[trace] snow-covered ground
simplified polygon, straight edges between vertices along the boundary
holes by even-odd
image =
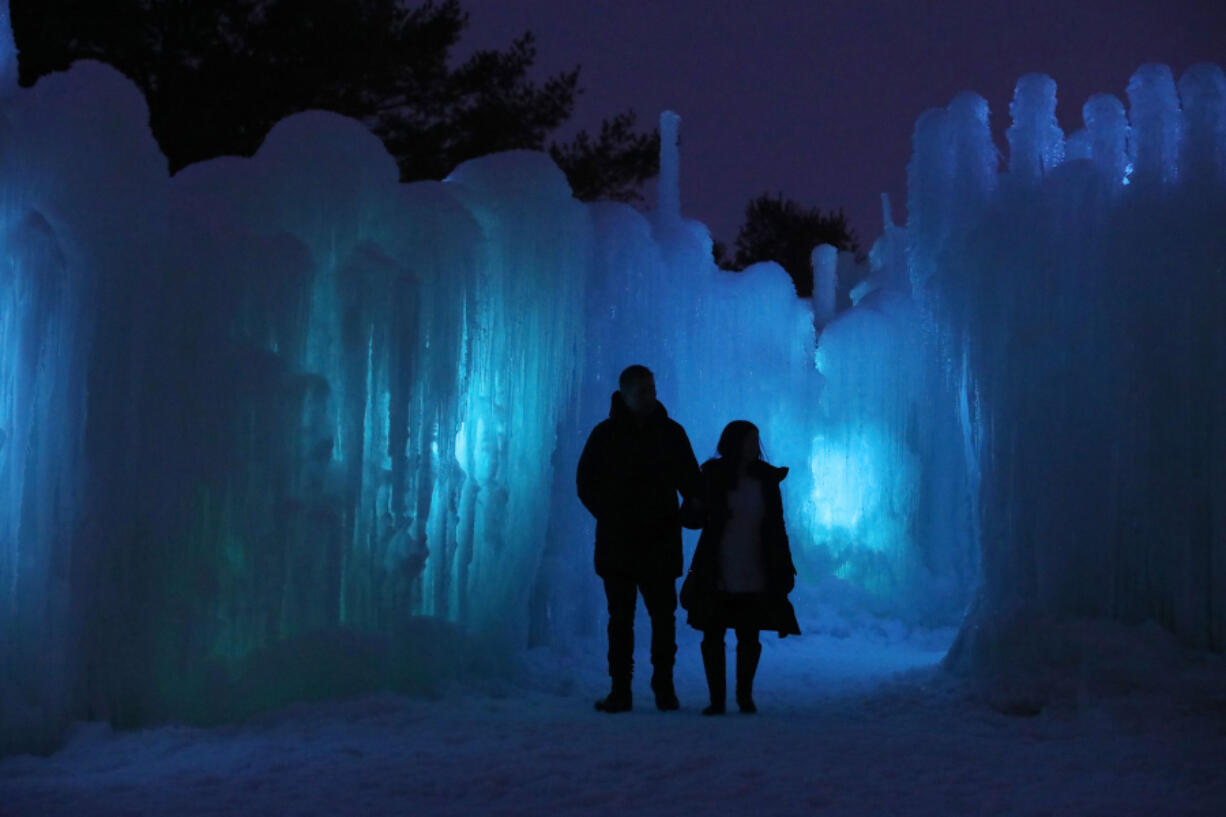
[[[61,751],[48,758],[21,756],[0,760],[0,814],[9,815],[589,815],[1226,815],[1226,673],[1217,657],[1187,653],[1110,692],[1055,702],[1030,717],[1006,713],[936,667],[953,632],[908,632],[900,626],[840,625],[813,621],[803,638],[766,639],[756,694],[759,716],[701,717],[705,694],[696,634],[682,626],[677,677],[683,711],[659,714],[652,704],[642,648],[635,711],[614,717],[593,712],[592,701],[606,691],[601,643],[530,653],[520,677],[512,682],[469,681],[434,699],[381,695],[345,702],[301,704],[232,727],[205,729],[170,726],[117,734],[98,724],[82,724]]]

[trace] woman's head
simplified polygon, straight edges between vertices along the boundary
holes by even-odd
[[[722,432],[717,446],[717,452],[719,456],[734,462],[745,462],[760,459],[762,455],[758,428],[751,422],[743,420],[736,420],[729,423]]]

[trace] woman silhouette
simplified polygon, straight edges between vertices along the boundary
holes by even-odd
[[[781,637],[800,633],[793,608],[787,597],[794,585],[795,570],[784,525],[780,484],[789,469],[775,467],[762,460],[758,428],[746,420],[731,421],[722,432],[717,448],[718,456],[702,464],[705,489],[702,519],[687,520],[691,526],[703,528],[681,595],[681,603],[688,613],[688,624],[704,633],[701,649],[710,695],[710,705],[702,711],[705,716],[725,713],[726,688],[725,631],[733,627],[737,636],[736,675],[736,700],[741,713],[757,712],[751,692],[761,650],[759,631],[776,630]]]

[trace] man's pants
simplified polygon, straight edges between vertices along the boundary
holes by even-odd
[[[604,585],[609,612],[608,635],[608,663],[609,673],[615,685],[622,683],[628,686],[633,673],[634,621],[637,593],[641,592],[652,624],[651,657],[653,668],[653,688],[657,682],[671,682],[676,649],[675,612],[677,605],[675,578],[668,576],[641,578],[622,575],[604,577]]]

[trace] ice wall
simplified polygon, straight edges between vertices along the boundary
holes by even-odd
[[[105,65],[82,64],[5,98],[2,138],[4,264],[0,285],[0,712],[4,748],[47,748],[74,717],[130,724],[170,717],[214,721],[294,698],[428,684],[463,661],[503,667],[530,640],[582,635],[595,620],[590,527],[573,495],[574,462],[585,432],[606,411],[611,379],[631,359],[651,362],[700,451],[710,451],[722,421],[752,416],[766,429],[801,418],[814,384],[811,319],[778,267],[757,270],[739,289],[712,265],[706,230],[671,212],[653,223],[627,207],[577,203],[559,170],[542,154],[506,153],[462,165],[444,183],[398,184],[395,163],[361,125],[331,114],[303,113],[276,126],[254,159],[218,159],[167,177],[138,92]],[[762,410],[785,368],[807,386]],[[728,384],[710,363],[731,346]],[[780,309],[785,318],[761,331],[762,315]]]
[[[978,544],[973,523],[976,488],[974,452],[968,451],[963,434],[957,388],[945,375],[936,346],[906,283],[908,231],[893,224],[887,199],[883,208],[885,234],[872,246],[869,277],[852,291],[854,307],[838,316],[822,330],[815,359],[824,382],[809,459],[814,496],[802,528],[817,544],[808,553],[815,576],[832,575],[868,594],[867,605],[911,621],[959,621],[978,575]]]
[[[526,642],[528,597],[546,535],[556,433],[581,364],[584,284],[591,264],[592,222],[553,163],[540,154],[504,154],[459,167],[446,183],[399,185],[396,164],[361,125],[327,113],[302,114],[278,124],[254,159],[218,159],[167,178],[139,93],[108,67],[81,63],[9,98],[4,107],[4,272],[0,277],[0,674],[4,746],[47,746],[68,718],[95,717],[130,724],[168,716],[207,719],[241,714],[268,697],[407,683],[445,663],[446,641],[472,641],[493,662]]]
[[[739,417],[759,424],[769,459],[791,468],[784,500],[802,582],[853,586],[894,614],[950,617],[960,611],[974,568],[973,540],[957,526],[967,499],[964,448],[943,460],[944,441],[965,442],[953,401],[940,398],[937,358],[915,343],[922,330],[905,275],[907,232],[889,225],[856,308],[840,316],[796,298],[788,275],[772,262],[733,274],[714,267],[708,230],[680,213],[679,117],[665,114],[660,209],[648,217],[622,204],[579,204],[548,157],[519,151],[466,162],[445,181],[399,185],[395,163],[364,127],[331,113],[304,113],[278,124],[252,159],[220,158],[167,177],[137,90],[105,65],[83,63],[25,90],[0,93],[0,240],[0,728],[0,750],[51,747],[70,719],[91,718],[131,725],[169,718],[216,722],[294,699],[429,686],[462,666],[505,672],[525,645],[598,634],[603,597],[591,571],[592,523],[574,497],[573,470],[586,433],[606,414],[618,371],[635,361],[655,369],[663,403],[686,427],[699,459],[712,455],[722,426]],[[837,256],[822,268],[828,284],[851,259]]]
[[[160,233],[166,176],[147,128],[143,99],[129,83],[110,71],[85,66],[74,79],[56,75],[27,93],[4,88],[0,143],[0,174],[4,187],[0,226],[4,257],[0,281],[0,723],[0,748],[20,742],[43,747],[55,738],[72,699],[85,711],[96,689],[86,675],[92,622],[112,614],[107,595],[120,589],[101,571],[108,560],[103,548],[82,548],[77,537],[105,514],[100,495],[89,490],[108,481],[95,467],[99,459],[123,456],[122,425],[105,434],[97,425],[134,374],[125,364],[106,375],[92,364],[96,338],[107,337],[117,359],[133,335],[111,309],[121,298],[143,303],[139,288],[119,285],[137,283],[158,258],[158,246],[149,236]]]
[[[1129,622],[1154,619],[1192,644],[1222,649],[1226,635],[1226,427],[1226,339],[1221,316],[1226,313],[1226,232],[1226,82],[1219,67],[1201,64],[1188,69],[1177,86],[1167,66],[1145,65],[1127,85],[1128,109],[1110,95],[1096,95],[1084,106],[1085,129],[1065,139],[1055,122],[1055,83],[1041,75],[1021,78],[1013,104],[1008,171],[999,173],[982,98],[962,96],[917,122],[909,178],[910,272],[917,296],[940,340],[947,376],[965,408],[961,425],[979,475],[978,515],[983,559],[983,589],[951,659],[958,665],[1003,667],[1009,660],[1008,640],[1041,621],[1079,616],[1101,616]]]

